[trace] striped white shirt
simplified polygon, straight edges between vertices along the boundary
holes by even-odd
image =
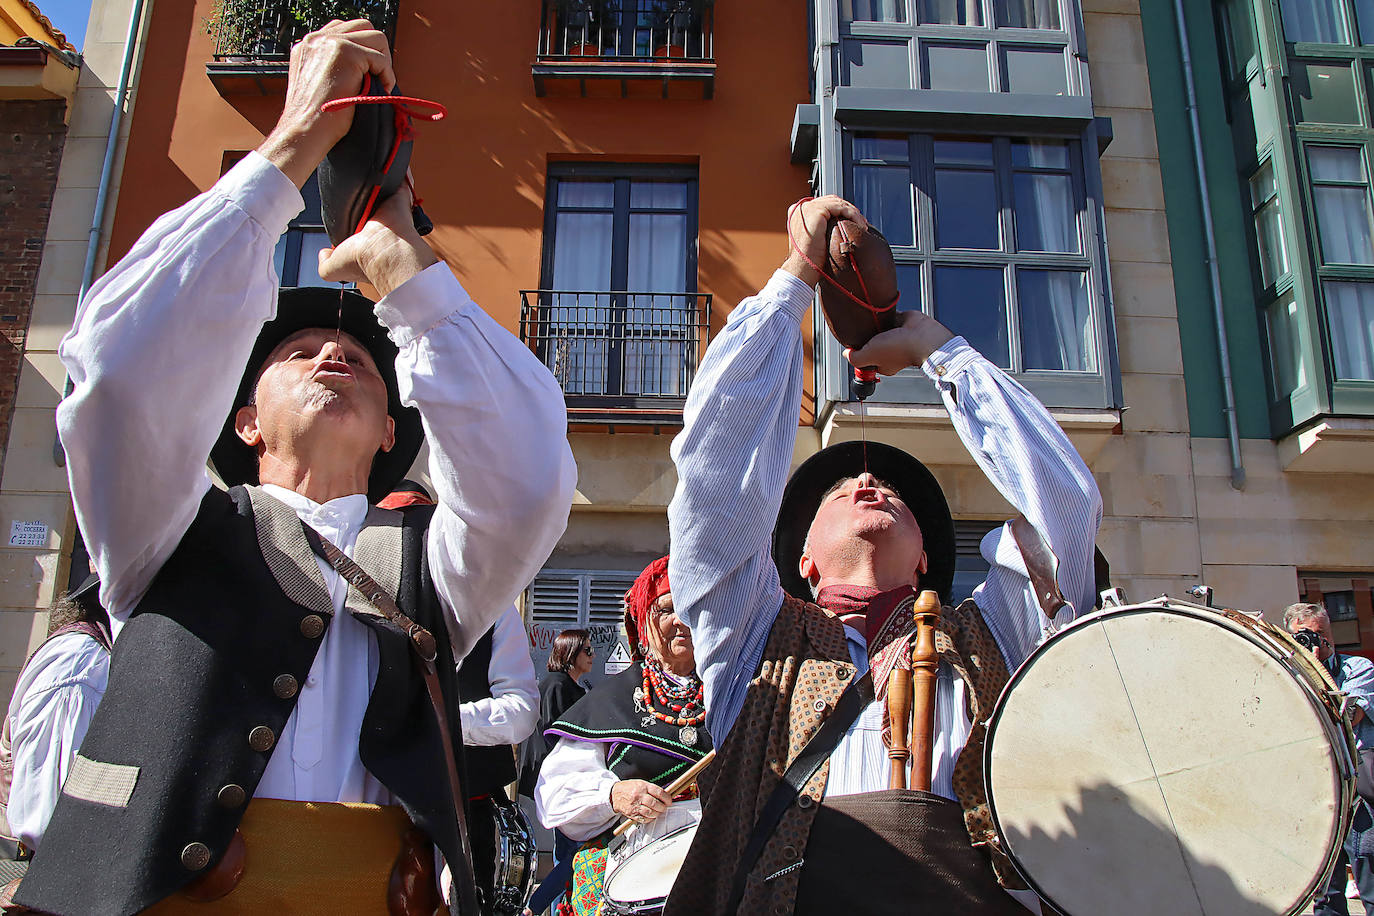
[[[705,683],[709,729],[718,746],[723,742],[740,711],[784,595],[770,553],[772,527],[791,465],[802,391],[803,351],[800,325],[814,291],[792,274],[778,270],[761,293],[739,304],[709,348],[687,401],[684,428],[671,447],[680,482],[669,508],[671,539],[670,575],[677,613],[692,628],[698,669]],[[1090,472],[1045,408],[1020,385],[957,336],[931,355],[922,368],[936,386],[961,440],[992,483],[1043,535],[1059,559],[1058,584],[1070,605],[1058,612],[1056,624],[1067,623],[1079,609],[1091,610],[1094,598],[1093,547],[1101,516],[1101,499]],[[985,536],[980,548],[992,570],[973,595],[1011,671],[1024,660],[1052,626],[1039,609],[1008,524]],[[882,706],[875,702],[855,722],[832,756],[827,795],[886,789],[888,761],[880,735]],[[951,771],[969,732],[962,684],[943,668],[937,686],[934,790],[952,799]],[[862,636],[847,628],[851,657],[862,673],[869,665]]]

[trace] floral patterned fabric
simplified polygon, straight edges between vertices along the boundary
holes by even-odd
[[[573,865],[572,891],[570,901],[574,916],[596,916],[603,898],[605,872],[608,856],[607,849],[609,834],[605,834],[585,843],[574,856]]]

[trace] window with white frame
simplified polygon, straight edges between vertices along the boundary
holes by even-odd
[[[1019,374],[1082,380],[1087,389],[1078,395],[1084,407],[1103,403],[1106,340],[1098,256],[1087,203],[1082,142],[1069,139],[857,132],[847,135],[849,197],[888,238],[897,260],[901,310],[924,309],[1001,367]]]
[[[924,89],[1066,95],[1077,91],[1068,55],[1072,39],[1060,0],[838,0],[841,41],[840,85],[864,88]]]

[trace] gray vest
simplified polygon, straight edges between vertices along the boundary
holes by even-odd
[[[207,871],[219,860],[250,802],[334,613],[328,591],[295,512],[259,489],[236,487],[228,493],[209,490],[192,524],[115,641],[108,688],[74,763],[40,849],[15,899],[45,913],[130,915],[154,904]],[[458,856],[456,819],[438,727],[407,638],[351,589],[344,609],[374,631],[379,653],[378,673],[359,739],[360,759],[450,861]],[[373,508],[356,544],[355,560],[394,595],[404,612],[439,636],[437,664],[448,705],[456,755],[463,753],[454,666],[445,623],[426,565],[425,533],[432,511],[393,512]]]

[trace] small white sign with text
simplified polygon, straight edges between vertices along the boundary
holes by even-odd
[[[46,547],[48,538],[49,527],[41,522],[12,521],[10,530],[9,547]]]

